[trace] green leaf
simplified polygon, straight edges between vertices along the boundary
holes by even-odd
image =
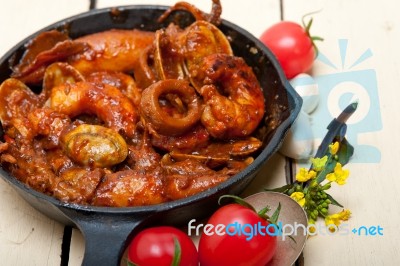
[[[354,152],[354,147],[348,142],[346,138],[343,138],[343,139],[340,144],[339,149],[337,153],[338,161],[343,166],[348,163]]]
[[[175,236],[174,239],[174,255],[173,260],[171,264],[171,266],[179,266],[181,259],[181,247],[179,242],[177,238]]]
[[[277,224],[277,223],[279,216],[281,208],[281,204],[279,203],[277,208],[274,212],[269,221],[269,222],[273,224]]]
[[[331,202],[331,204],[336,206],[344,208],[343,207],[343,205],[342,205],[335,200],[332,196],[327,193],[326,192],[327,197]]]

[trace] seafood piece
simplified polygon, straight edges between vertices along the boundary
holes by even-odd
[[[143,174],[144,173],[139,173],[133,170],[126,170],[122,171],[119,171],[115,173],[106,174],[102,179],[97,189],[94,197],[92,201],[93,205],[118,207],[137,206],[151,205],[161,203],[166,201],[163,191],[164,190],[161,176],[153,173]]]
[[[207,21],[216,25],[219,25],[221,21],[220,16],[222,12],[222,7],[220,1],[221,0],[213,0],[212,3],[212,8],[210,14],[208,14],[198,9],[198,8],[191,4],[186,2],[178,2],[173,6],[168,9],[158,20],[158,22],[163,22],[173,11],[180,10],[184,10],[189,12],[193,15],[196,20],[202,20]]]
[[[117,88],[134,103],[135,106],[138,107],[140,103],[141,95],[141,90],[137,86],[134,79],[130,75],[119,72],[102,71],[98,72],[95,72],[86,77],[86,81],[91,83],[98,84],[99,87],[103,84],[107,84]]]
[[[199,161],[211,168],[221,167],[223,165],[227,165],[231,161],[235,159],[243,158],[249,156],[256,151],[261,147],[262,143],[261,141],[253,137],[249,137],[248,139],[229,141],[231,142],[215,142],[211,144],[200,149],[194,150],[190,153],[183,153],[174,149],[170,154],[171,158],[177,161],[181,161],[187,159],[194,159]],[[251,158],[250,160],[246,162],[252,162]]]
[[[205,21],[197,21],[189,26],[185,31],[185,34],[183,38],[183,45],[185,48],[185,71],[188,76],[192,84],[198,92],[203,84],[202,70],[201,68],[204,58],[210,55],[219,54],[234,55],[229,42],[224,34],[215,26]]]
[[[190,87],[188,82],[183,80],[171,80],[173,79],[160,81],[152,85],[143,91],[140,107],[141,107],[141,114],[152,129],[161,134],[175,136],[180,135],[186,132],[198,122],[201,114],[200,101],[194,89]],[[166,100],[168,95],[177,96],[171,99],[177,101],[173,104],[179,105],[181,110],[177,110],[177,108],[170,108],[171,104],[163,106],[161,102],[170,102]]]
[[[155,51],[154,44],[149,46],[143,50],[139,57],[138,61],[132,63],[135,65],[133,66],[134,70],[134,77],[136,82],[141,89],[147,88],[149,86],[159,80],[160,80],[155,69],[154,63],[154,49]]]
[[[156,147],[162,150],[170,152],[173,151],[178,151],[186,154],[204,147],[208,145],[210,141],[210,137],[208,132],[199,122],[193,129],[189,131],[182,135],[176,136],[170,136],[158,134],[152,134],[151,139],[151,144]]]
[[[18,80],[13,78],[9,78],[3,82],[0,86],[0,120],[3,128],[13,127],[23,136],[28,138],[32,138],[29,127],[29,123],[27,120],[26,116],[39,106],[40,101],[36,94],[33,93],[25,84]]]
[[[233,54],[230,44],[225,35],[214,25],[206,21],[201,20],[195,22],[182,31],[178,26],[171,24],[165,29],[158,30],[156,33],[155,43],[154,60],[155,70],[159,79],[183,79],[188,76],[192,85],[199,91],[203,83],[203,76],[199,75],[202,72],[200,68],[205,57],[217,53],[221,53],[231,55]]]
[[[115,165],[124,161],[128,153],[128,149],[125,140],[114,130],[104,127],[96,125],[90,125],[84,124],[78,126],[61,136],[61,142],[67,155],[76,162],[85,166],[102,167],[109,167]]]
[[[154,42],[154,33],[145,31],[135,30],[120,30],[114,29],[106,31],[87,35],[74,40],[77,43],[84,43],[90,47],[82,53],[77,54],[69,58],[68,62],[84,75],[98,71],[107,71],[128,72],[133,70],[134,62],[138,61],[142,51]]]
[[[122,207],[129,206],[135,206],[155,204],[165,202],[163,183],[163,174],[160,165],[161,156],[155,151],[151,145],[148,133],[142,126],[138,126],[138,130],[135,132],[134,143],[128,144],[128,156],[126,160],[126,166],[113,174],[110,173],[105,176],[97,189],[95,198],[93,200],[93,204],[97,205]]]
[[[160,154],[156,152],[151,144],[149,135],[147,130],[144,129],[140,122],[138,128],[138,129],[135,133],[134,142],[128,145],[128,151],[129,149],[128,157],[126,161],[126,165],[131,169],[138,173],[142,173],[142,174],[160,171],[160,162],[161,158]]]
[[[59,139],[63,131],[69,126],[71,122],[70,118],[66,115],[55,111],[49,108],[43,107],[45,108],[38,108],[31,111],[27,116],[29,123],[27,126],[29,126],[29,131],[31,138],[38,136],[42,136],[46,137],[42,139],[43,144],[46,149],[50,149],[57,148],[59,144]]]
[[[180,28],[174,24],[171,23],[166,29],[161,29],[155,32],[154,66],[158,77],[162,80],[169,79],[183,79],[185,75],[183,67],[184,61],[184,57],[179,39],[184,34]]]
[[[40,192],[47,193],[51,193],[53,188],[56,177],[45,157],[45,151],[39,142],[29,141],[18,134],[14,139],[8,138],[10,137],[5,138],[8,145],[7,150],[3,152],[1,156],[2,162],[2,167],[5,169],[22,182],[26,184],[30,187]]]
[[[66,63],[60,62],[56,62],[47,67],[44,74],[42,90],[40,94],[40,97],[43,102],[47,100],[50,96],[52,88],[65,83],[70,83],[68,84],[84,81],[84,78],[79,71],[78,71],[70,65]]]
[[[165,181],[165,194],[168,199],[175,200],[187,197],[196,194],[214,186],[228,179],[229,175],[221,171],[217,172],[209,168],[197,160],[191,159],[187,159],[183,161],[177,162],[172,161],[169,155],[167,154],[162,159],[161,163],[166,172]]]
[[[79,204],[89,204],[94,196],[96,189],[101,180],[104,175],[104,171],[98,168],[93,170],[82,168],[73,167],[62,172],[58,178],[56,179],[56,183],[54,189],[54,197],[64,202],[69,202]]]
[[[66,60],[69,57],[75,54],[80,53],[89,48],[88,45],[81,42],[75,42],[69,39],[67,35],[53,29],[52,31],[42,32],[27,45],[26,50],[24,54],[17,65],[13,67],[13,72],[11,76],[18,79],[27,84],[39,84],[42,80],[47,66],[54,62]]]
[[[47,149],[47,147],[44,147],[46,151],[46,160],[55,174],[58,176],[64,171],[71,168],[76,167],[74,168],[79,168],[65,153],[63,149],[60,146],[56,148],[52,147],[51,149]],[[56,185],[58,181],[59,183],[59,179],[56,179]]]
[[[52,63],[62,61],[69,63],[83,75],[98,71],[113,71],[128,72],[133,70],[134,62],[138,61],[141,51],[153,43],[154,39],[154,33],[145,31],[135,30],[119,30],[115,29],[83,36],[71,41],[66,35],[55,30],[43,33],[36,37],[28,47],[25,54],[17,65],[13,69],[12,77],[17,78],[26,83],[31,84],[39,84],[42,80],[46,67]]]
[[[204,72],[204,78],[203,82],[205,86],[201,88],[200,93],[203,97],[205,107],[201,119],[202,123],[213,137],[221,139],[228,139],[249,136],[258,126],[264,114],[265,109],[263,92],[255,75],[252,70],[245,62],[242,58],[223,54],[214,54],[205,58],[201,67]]]
[[[50,107],[58,112],[74,117],[81,114],[85,113],[97,115],[105,124],[108,127],[126,136],[133,136],[138,118],[136,111],[131,101],[118,89],[110,85],[105,84],[101,86],[87,82],[79,82],[72,84],[63,84],[52,89],[50,100]]]

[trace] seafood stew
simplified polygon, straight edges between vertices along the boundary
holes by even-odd
[[[268,109],[266,114],[263,90],[268,89],[264,83],[260,85],[256,75],[258,69],[252,69],[235,51],[227,37],[211,22],[215,20],[215,16],[204,17],[194,14],[196,21],[183,29],[172,23],[155,31],[116,29],[90,34],[71,39],[59,31],[46,31],[42,34],[50,34],[56,43],[44,51],[35,51],[36,41],[40,42],[41,35],[34,40],[13,67],[12,78],[3,81],[0,91],[2,104],[6,110],[0,110],[0,117],[5,133],[2,145],[2,166],[23,182],[35,189],[66,202],[103,206],[132,206],[157,204],[190,196],[215,186],[241,171],[249,165],[265,146],[274,129],[288,114],[287,106],[280,104]],[[133,52],[120,45],[126,43],[135,48]],[[110,61],[108,57],[115,54],[117,48],[117,57]],[[31,92],[36,87],[41,89],[39,93]],[[198,41],[212,45],[197,45]],[[140,52],[135,52],[140,45]]]

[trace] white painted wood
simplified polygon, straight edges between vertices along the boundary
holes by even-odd
[[[89,9],[89,0],[59,0],[55,1],[47,0],[37,0],[33,1],[17,0],[10,1],[2,0],[1,2],[0,15],[0,33],[1,35],[0,50],[2,54],[23,39],[31,34],[44,27],[63,19],[80,13]]]
[[[34,209],[27,203],[19,197],[15,191],[6,183],[0,178],[0,251],[1,265],[35,265],[39,266],[48,265],[60,265],[61,246],[63,234],[64,226],[43,215]],[[88,9],[89,5],[89,1],[82,0],[42,0],[32,1],[18,0],[8,1],[2,0],[0,11],[0,55],[2,55],[9,49],[24,38],[42,28],[50,24]]]
[[[399,91],[397,87],[400,82],[399,58],[400,36],[399,32],[400,20],[397,13],[400,6],[397,0],[379,1],[343,0],[339,1],[315,0],[284,0],[284,11],[285,19],[300,22],[303,14],[323,8],[320,13],[313,15],[314,23],[311,30],[311,34],[323,36],[326,40],[319,44],[320,51],[339,68],[335,69],[317,60],[312,71],[313,76],[333,75],[338,79],[347,72],[348,81],[357,76],[356,72],[370,70],[369,75],[376,74],[378,97],[373,96],[374,88],[365,89],[356,95],[359,99],[360,105],[370,101],[379,102],[379,107],[371,110],[378,114],[378,120],[365,118],[358,123],[363,123],[363,128],[348,128],[348,135],[355,134],[356,143],[375,146],[381,153],[381,162],[366,163],[365,158],[372,158],[373,152],[361,152],[361,148],[356,148],[354,160],[363,158],[360,163],[351,162],[347,167],[351,172],[347,185],[342,187],[334,186],[331,192],[343,205],[352,211],[352,217],[348,224],[349,230],[363,226],[375,226],[380,225],[383,229],[384,236],[359,236],[352,233],[348,235],[320,236],[309,238],[304,254],[306,265],[395,265],[400,251],[397,231],[400,214],[398,208],[400,183],[396,169],[400,158],[398,133],[400,129],[400,123],[397,117]],[[347,51],[343,67],[338,44],[339,39],[348,39]],[[358,65],[351,68],[352,64],[369,48],[373,55]],[[326,105],[334,107],[337,103],[332,96],[324,100]],[[382,122],[382,127],[368,130],[369,124],[378,123],[380,118]],[[347,83],[348,91],[359,85]],[[367,114],[359,108],[359,117],[362,118]]]
[[[30,205],[17,195],[13,189],[1,179],[0,182],[0,199],[2,203],[0,206],[0,251],[1,265],[60,265],[61,242],[64,228],[61,224],[46,217],[31,207]]]
[[[70,249],[69,260],[69,266],[77,266],[81,265],[83,258],[85,247],[85,242],[83,236],[79,230],[77,229],[73,229],[72,233]]]

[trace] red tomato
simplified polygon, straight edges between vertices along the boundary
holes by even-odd
[[[199,258],[201,266],[229,266],[243,265],[250,266],[265,266],[272,258],[276,250],[277,242],[273,229],[269,230],[270,234],[266,233],[266,227],[270,224],[262,218],[253,210],[239,204],[230,204],[222,207],[215,212],[210,218],[206,226],[212,225],[216,231],[212,234],[206,234],[206,228],[204,228],[203,233],[200,238],[199,245]],[[264,227],[263,231],[264,235],[254,233],[250,240],[250,228],[245,229],[247,235],[234,233],[234,228],[227,225],[231,224],[236,226],[243,225],[255,225],[259,228]],[[217,234],[217,224],[220,228],[220,224],[225,225],[225,229],[231,233]]]
[[[188,235],[176,228],[168,226],[161,226],[159,227],[147,228],[136,235],[130,244],[128,251],[128,257],[129,261],[137,265],[144,266],[171,266],[175,252],[175,245],[174,238],[179,241],[181,252],[181,257],[179,265],[186,266],[198,266],[198,254],[195,245]]]
[[[290,79],[301,73],[307,72],[311,67],[316,56],[316,53],[312,38],[304,27],[296,23],[288,21],[282,21],[272,26],[260,35],[260,40],[274,53],[281,65],[287,78]],[[318,41],[322,39],[317,37]]]

